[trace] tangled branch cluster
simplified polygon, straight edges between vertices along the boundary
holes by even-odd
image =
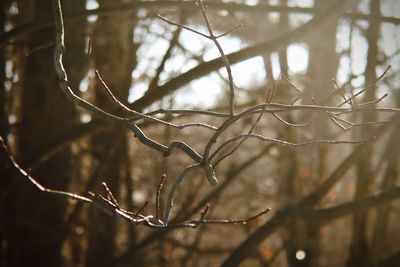
[[[199,219],[176,223],[170,223],[170,217],[176,193],[183,180],[195,170],[199,169],[203,170],[208,181],[211,185],[216,186],[218,181],[215,169],[218,164],[238,150],[247,139],[258,139],[259,141],[294,147],[316,144],[353,144],[369,141],[373,136],[359,140],[311,140],[300,143],[295,143],[279,139],[275,139],[254,133],[255,128],[265,114],[271,114],[277,121],[291,127],[307,127],[312,121],[305,123],[298,124],[286,121],[278,114],[291,111],[309,111],[325,114],[335,125],[344,130],[348,130],[356,126],[387,122],[380,121],[356,123],[343,119],[340,115],[355,112],[388,112],[398,114],[400,110],[395,108],[375,108],[375,104],[379,102],[387,96],[386,94],[370,102],[356,103],[355,98],[366,91],[368,87],[349,97],[345,95],[340,85],[334,80],[335,90],[332,94],[339,94],[343,100],[338,106],[326,106],[313,98],[314,105],[298,105],[294,104],[304,95],[287,77],[281,76],[298,94],[289,104],[274,103],[275,86],[268,90],[264,102],[253,106],[237,113],[235,111],[235,89],[231,67],[229,61],[218,40],[235,30],[242,25],[236,26],[224,33],[216,35],[210,22],[207,12],[207,8],[202,0],[197,0],[196,3],[200,10],[208,31],[206,34],[159,15],[158,18],[167,23],[190,31],[212,41],[219,52],[228,76],[229,94],[228,112],[218,112],[203,110],[155,110],[147,113],[143,113],[129,108],[116,98],[97,70],[96,75],[108,94],[118,106],[128,112],[130,116],[120,116],[106,111],[100,107],[92,104],[78,96],[71,87],[62,60],[64,49],[64,29],[61,5],[59,0],[53,0],[53,10],[56,28],[55,56],[54,61],[61,89],[67,98],[76,105],[102,119],[129,129],[142,144],[160,153],[166,157],[170,156],[175,149],[179,149],[192,159],[193,163],[183,168],[176,178],[168,194],[165,210],[161,212],[160,196],[165,179],[164,174],[161,178],[156,195],[156,206],[155,215],[145,215],[144,211],[147,203],[141,208],[134,212],[125,210],[121,207],[106,184],[102,183],[104,194],[96,194],[89,192],[86,196],[48,189],[39,183],[14,160],[1,138],[1,143],[6,151],[13,166],[41,191],[64,196],[93,205],[112,215],[121,217],[134,224],[139,224],[156,228],[191,227],[195,228],[202,224],[227,224],[246,223],[268,212],[270,207],[255,215],[241,220],[213,220],[205,219],[209,210],[208,204],[201,212]],[[211,136],[205,144],[201,153],[197,151],[190,145],[182,141],[174,141],[169,144],[162,144],[147,136],[137,124],[144,120],[152,121],[156,123],[179,129],[190,127],[202,127],[212,132]],[[170,114],[182,115],[188,113],[197,114],[222,118],[223,122],[217,126],[204,123],[193,122],[181,124],[177,124],[160,119],[155,115]],[[258,115],[256,119],[248,130],[221,143],[216,145],[221,135],[229,131],[237,122],[254,115]],[[389,68],[376,80],[381,79]],[[220,154],[227,148],[227,152]]]

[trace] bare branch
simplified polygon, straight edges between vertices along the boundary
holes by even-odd
[[[119,207],[119,205],[116,199],[111,191],[108,187],[106,183],[104,182],[101,183],[101,184],[105,190],[107,194],[107,199],[109,199],[118,209]]]
[[[339,93],[343,99],[346,104],[347,102],[350,106],[354,108],[354,105],[351,99],[352,98],[348,99],[344,96],[343,90],[341,86],[340,87],[338,83],[335,78],[334,80],[333,78],[333,82],[336,88],[336,91],[339,92]]]
[[[46,192],[51,194],[60,195],[73,199],[81,201],[88,203],[92,203],[93,201],[89,198],[75,194],[69,192],[56,190],[48,189],[41,184],[25,170],[17,163],[12,155],[9,150],[3,138],[0,135],[0,143],[7,157],[14,168],[23,176],[28,179],[30,183],[31,183],[38,189],[43,192]]]
[[[208,211],[209,207],[210,206],[206,206],[206,207],[202,212],[201,217],[200,219],[196,221],[192,221],[188,223],[185,223],[184,225],[195,228],[202,224],[220,224],[227,225],[242,224],[246,224],[251,221],[256,219],[261,216],[265,215],[267,213],[272,209],[268,208],[258,213],[247,218],[235,220],[208,220],[204,219],[205,216]]]
[[[368,90],[371,86],[375,84],[383,78],[387,73],[391,67],[391,65],[389,65],[385,70],[376,80],[372,82],[368,85],[362,90],[361,90],[349,98],[348,100],[352,100],[356,97]],[[346,103],[348,102],[344,101],[338,106],[341,107]]]
[[[173,203],[176,192],[178,188],[187,174],[197,168],[199,168],[199,164],[194,164],[188,166],[182,170],[182,171],[178,176],[169,193],[168,197],[167,204],[164,215],[163,220],[167,226],[167,224],[168,224],[171,211],[174,203]]]
[[[238,25],[227,31],[221,34],[216,36],[217,39],[227,35],[235,31],[243,26],[243,24],[238,24]]]
[[[169,126],[180,129],[184,129],[184,128],[196,126],[197,127],[203,127],[211,130],[215,130],[218,129],[214,126],[209,125],[204,123],[186,123],[178,125],[150,116],[151,115],[141,113],[131,109],[125,105],[115,97],[115,96],[102,78],[98,70],[95,70],[95,72],[96,76],[106,90],[106,91],[113,100],[116,103],[122,108],[126,111],[138,116],[133,119],[131,119],[128,121],[133,122],[139,119],[145,119],[163,124]]]
[[[271,138],[268,138],[261,135],[255,134],[243,134],[234,137],[224,142],[221,146],[224,145],[224,146],[228,144],[229,143],[237,141],[235,140],[240,140],[244,138],[252,138],[260,140],[264,142],[268,142],[273,143],[280,145],[290,146],[293,147],[302,147],[311,145],[322,144],[329,144],[333,145],[340,144],[358,144],[368,142],[373,140],[377,137],[372,136],[372,137],[356,140],[313,140],[297,143]]]
[[[282,73],[281,75],[282,79],[283,79],[287,82],[288,82],[290,86],[296,90],[296,91],[300,93],[300,95],[303,95],[303,92],[291,81]]]
[[[212,224],[245,224],[271,211],[271,208],[266,208],[266,209],[254,215],[244,219],[234,220],[204,220],[203,223]]]
[[[156,218],[159,219],[160,219],[160,216],[159,216],[161,212],[160,201],[160,196],[164,181],[166,178],[166,174],[162,174],[161,177],[157,191],[156,196]]]
[[[133,218],[138,218],[139,216],[148,205],[149,203],[150,202],[146,201],[141,208],[140,207],[134,215]]]
[[[90,193],[90,199],[66,192],[50,190],[39,184],[28,174],[11,158],[14,166],[37,187],[41,190],[58,194],[95,204],[107,213],[121,217],[135,224],[141,224],[151,227],[159,228],[176,227],[197,227],[202,224],[227,224],[246,223],[264,214],[271,209],[268,209],[246,219],[238,220],[206,220],[205,217],[208,211],[208,205],[202,213],[199,220],[191,221],[187,223],[170,223],[169,221],[176,193],[186,176],[195,169],[203,169],[211,186],[218,183],[214,169],[218,163],[236,151],[243,142],[250,138],[281,145],[285,145],[293,147],[298,147],[316,144],[352,144],[365,142],[374,138],[347,141],[343,140],[313,140],[297,143],[266,137],[253,133],[256,126],[265,113],[270,113],[281,122],[288,126],[295,127],[303,127],[307,125],[289,123],[281,118],[277,113],[298,110],[306,110],[327,113],[333,122],[345,130],[347,125],[353,128],[356,124],[347,121],[338,117],[340,114],[352,112],[366,112],[370,111],[388,112],[400,114],[400,109],[392,108],[374,108],[370,106],[382,100],[386,95],[373,101],[353,106],[352,98],[346,98],[342,92],[340,86],[334,81],[338,91],[342,96],[345,102],[351,104],[351,108],[323,106],[316,103],[318,105],[293,105],[304,94],[287,78],[282,76],[300,95],[289,105],[272,103],[275,87],[269,90],[264,104],[256,105],[246,109],[238,114],[234,113],[235,103],[235,95],[232,71],[229,61],[217,39],[229,33],[238,28],[238,26],[220,35],[216,36],[211,25],[205,6],[202,0],[197,1],[208,30],[208,35],[158,15],[160,19],[169,24],[188,30],[213,41],[221,56],[222,62],[228,74],[229,92],[229,113],[225,113],[209,111],[185,110],[158,110],[143,114],[130,108],[117,99],[96,70],[96,76],[116,104],[125,111],[129,113],[135,117],[127,118],[109,113],[98,107],[84,100],[74,93],[69,84],[66,72],[63,65],[62,60],[64,49],[64,31],[60,0],[53,0],[56,30],[55,56],[54,61],[61,89],[66,96],[71,102],[96,115],[100,118],[130,129],[140,142],[152,149],[160,152],[165,156],[170,156],[175,148],[180,149],[195,162],[185,167],[177,176],[168,195],[166,206],[161,220],[161,211],[160,196],[165,176],[162,176],[156,194],[156,216],[142,214],[143,208],[134,213],[122,209],[106,184],[102,184],[106,192],[106,196]],[[173,141],[167,146],[147,137],[140,127],[135,122],[141,120],[148,120],[179,129],[191,126],[203,127],[215,131],[204,147],[203,156],[189,145],[181,141]],[[152,116],[158,114],[198,114],[223,118],[222,124],[218,127],[202,123],[189,123],[178,125]],[[238,121],[254,114],[258,114],[257,118],[250,128],[247,134],[236,136],[222,143],[210,156],[210,152],[219,137]],[[217,153],[224,147],[236,141],[240,141],[233,149],[216,161],[214,167],[210,162]],[[148,91],[149,96],[155,89],[158,78],[157,74]],[[164,66],[162,62],[158,70]]]
[[[217,165],[224,159],[232,154],[245,142],[246,138],[245,138],[240,140],[240,141],[233,149],[222,156],[214,163],[214,167]],[[271,102],[273,97],[274,97],[276,87],[275,83],[272,88],[267,91],[267,96],[265,100],[267,104]],[[248,132],[248,134],[252,134],[252,133],[264,114],[264,112],[261,112],[253,124]],[[225,146],[223,145],[222,145],[216,149],[212,155],[211,155],[209,160],[211,161],[214,156],[217,155],[220,150]]]
[[[372,207],[386,203],[400,198],[400,187],[395,187],[379,194],[366,197],[346,203],[338,205],[333,207],[322,209],[306,209],[301,213],[301,217],[306,220],[317,221],[326,223],[345,215],[361,212]]]
[[[181,24],[168,19],[164,17],[159,14],[157,14],[157,17],[163,21],[171,25],[177,26],[178,27],[183,28],[194,33],[199,35],[205,38],[210,39],[211,39],[210,36],[209,36],[198,31],[192,28],[185,26]]]
[[[198,3],[201,9],[203,17],[206,23],[209,32],[209,36],[211,40],[212,40],[219,51],[221,55],[225,67],[227,71],[228,76],[230,93],[229,98],[229,103],[230,115],[233,116],[234,114],[234,102],[235,94],[233,78],[232,72],[229,61],[217,39],[218,37],[215,36],[204,5],[203,0],[197,0],[196,3]]]
[[[274,113],[271,114],[277,119],[277,120],[281,122],[287,126],[294,127],[306,127],[310,124],[309,123],[299,124],[291,123],[285,120],[276,114]]]

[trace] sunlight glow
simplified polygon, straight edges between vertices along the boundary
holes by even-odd
[[[137,67],[132,74],[133,81],[128,101],[131,103],[141,97],[148,88],[148,79],[155,75],[155,71],[159,62],[169,45],[169,40],[174,28],[161,22],[151,23],[149,32],[139,25],[135,28],[134,41],[145,44],[138,51],[139,58]],[[357,27],[350,29],[350,21],[343,19],[339,24],[336,37],[337,41],[336,50],[338,55],[350,51],[339,58],[339,67],[336,77],[340,83],[346,83],[352,74],[360,76],[352,79],[351,84],[354,88],[363,86],[365,80],[362,74],[365,70],[366,60],[366,54],[368,50],[368,45],[363,32],[369,25],[364,21],[357,21]],[[220,57],[218,49],[214,47],[213,42],[188,31],[182,31],[179,41],[188,54],[183,54],[181,49],[175,48],[172,55],[165,65],[164,70],[160,75],[158,83],[160,85],[200,64],[195,58],[207,61]],[[193,105],[205,108],[210,107],[227,97],[227,74],[225,68],[221,68],[218,72],[214,72],[207,76],[193,81],[179,90],[174,96],[175,105],[180,106]],[[249,89],[260,84],[265,81],[265,65],[262,57],[256,57],[231,66],[235,85],[240,89]],[[290,75],[303,74],[307,72],[309,61],[309,49],[306,43],[292,43],[287,48],[288,71]],[[386,55],[391,56],[398,51],[397,43],[386,40],[393,40],[397,28],[392,25],[381,25],[382,36],[381,45]],[[249,45],[242,40],[234,36],[226,36],[218,40],[226,55],[227,55]],[[281,69],[278,52],[271,51],[270,56],[273,76],[275,80],[280,80]],[[289,0],[289,6],[310,7],[314,5],[314,0]],[[87,0],[87,9],[99,8],[96,0]],[[207,34],[207,28],[203,25],[192,25],[187,25]],[[305,21],[313,17],[307,14],[305,19],[295,15],[296,25]],[[393,68],[399,69],[397,62],[391,62]],[[226,16],[226,10],[222,10],[219,15]],[[159,35],[168,36],[167,40],[159,38]],[[247,1],[246,4],[256,3],[259,1]],[[270,4],[279,4],[279,1],[271,1]],[[360,4],[362,9],[366,7],[364,2]],[[193,54],[194,58],[190,58]]]
[[[305,251],[301,250],[299,250],[295,253],[297,254],[295,255],[297,260],[301,260],[300,261],[305,259],[306,255]]]
[[[128,102],[131,103],[132,103],[138,99],[143,96],[148,87],[148,86],[146,83],[142,82],[139,82],[135,83],[133,88],[130,89],[128,97]]]
[[[19,12],[18,6],[16,2],[12,2],[10,6],[9,5],[8,13],[11,15],[17,15]]]
[[[307,45],[300,43],[294,43],[290,45],[289,45],[287,49],[287,54],[289,70],[292,74],[306,72],[308,66],[309,56],[309,51]]]
[[[279,54],[275,52],[271,54],[271,64],[273,76],[274,80],[279,80],[280,78],[281,70],[279,60]]]
[[[353,37],[351,41],[351,47],[352,51],[351,56],[351,69],[353,73],[357,75],[363,73],[365,69],[366,65],[366,60],[368,48],[368,45],[366,40],[362,33],[357,29],[354,29],[353,33]]]
[[[95,0],[86,0],[86,9],[89,10],[93,10],[99,8],[99,5],[97,1]],[[97,15],[91,15],[87,17],[87,21],[92,23],[96,21],[97,21],[98,17]]]
[[[305,7],[313,7],[314,5],[314,0],[289,0],[288,2],[288,6],[292,6]]]
[[[350,64],[351,66],[350,58],[348,55],[344,55],[340,58],[339,62],[339,66],[337,72],[337,78],[338,82],[342,84],[346,82],[347,82],[350,77]]]
[[[97,1],[95,0],[87,0],[86,3],[86,8],[87,10],[91,10],[99,8],[99,5]]]
[[[87,113],[84,113],[80,115],[80,120],[81,122],[87,124],[85,123],[89,123],[92,119],[92,116],[91,115]]]

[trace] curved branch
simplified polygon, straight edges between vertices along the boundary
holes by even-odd
[[[379,194],[359,199],[333,207],[322,209],[309,209],[303,210],[301,214],[301,218],[305,220],[314,221],[322,223],[327,223],[340,217],[361,212],[374,207],[380,205],[396,200],[400,198],[400,187],[396,187]]]

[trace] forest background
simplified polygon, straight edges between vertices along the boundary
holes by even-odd
[[[1,0],[0,5],[0,133],[3,145],[0,156],[0,266],[324,266],[400,266],[400,202],[399,168],[400,46],[400,3],[395,0],[284,0],[188,1],[166,0],[66,0],[60,2],[65,28],[59,24],[57,0]],[[61,46],[61,31],[65,29],[65,50]],[[63,54],[63,66],[53,60]],[[68,81],[63,75],[62,66],[66,70]]]

